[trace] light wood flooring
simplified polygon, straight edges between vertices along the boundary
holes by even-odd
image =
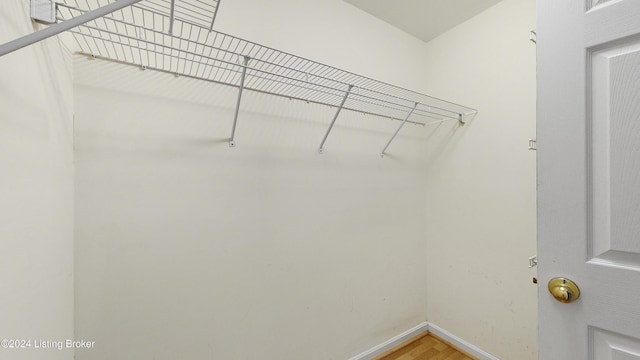
[[[430,334],[426,333],[410,340],[406,343],[388,353],[382,355],[374,360],[476,360],[476,359],[462,353],[452,347],[442,340],[437,338]]]

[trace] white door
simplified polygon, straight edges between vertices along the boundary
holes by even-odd
[[[538,54],[538,105],[537,156],[538,162],[539,360],[640,360],[640,0],[538,0],[537,50]],[[565,277],[576,282],[581,291],[580,298],[570,304],[554,300],[546,286],[553,277]]]

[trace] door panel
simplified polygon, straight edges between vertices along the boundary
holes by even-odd
[[[637,190],[640,186],[640,95],[636,88],[640,82],[640,42],[633,42],[591,52],[591,68],[589,72],[591,79],[591,136],[590,147],[592,171],[591,184],[592,194],[590,202],[593,232],[590,237],[590,256],[596,256],[610,252],[628,252],[627,258],[640,258],[640,194]]]
[[[579,360],[640,360],[640,0],[538,0],[538,63],[538,235],[539,293],[539,359],[544,360],[566,359]],[[579,299],[571,303],[561,303],[552,298],[545,285],[553,277],[566,277],[576,282],[582,291]]]
[[[640,126],[640,91],[636,91],[640,83],[640,50],[635,48],[610,59],[611,115],[610,127],[611,145],[610,173],[611,177],[611,242],[613,250],[640,253],[640,191]]]
[[[588,325],[599,328],[604,329],[640,339],[640,331],[639,327],[640,313],[640,299],[637,294],[640,287],[640,272],[637,268],[625,266],[616,261],[609,263],[590,261],[587,265],[586,277],[587,281],[581,284],[582,298],[585,318]],[[573,304],[564,304],[570,306]]]
[[[623,336],[622,335],[593,328],[592,331],[592,335],[594,347],[594,357],[591,359],[604,360],[640,360],[640,343],[635,339]]]

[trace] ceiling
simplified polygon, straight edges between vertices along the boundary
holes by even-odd
[[[434,38],[501,1],[500,0],[385,0],[344,0],[357,7],[402,30],[425,41],[429,41]]]

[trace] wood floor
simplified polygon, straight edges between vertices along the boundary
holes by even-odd
[[[411,340],[398,349],[392,350],[393,351],[375,359],[376,360],[475,360],[475,358],[470,357],[456,350],[443,341],[429,334],[425,334]]]

